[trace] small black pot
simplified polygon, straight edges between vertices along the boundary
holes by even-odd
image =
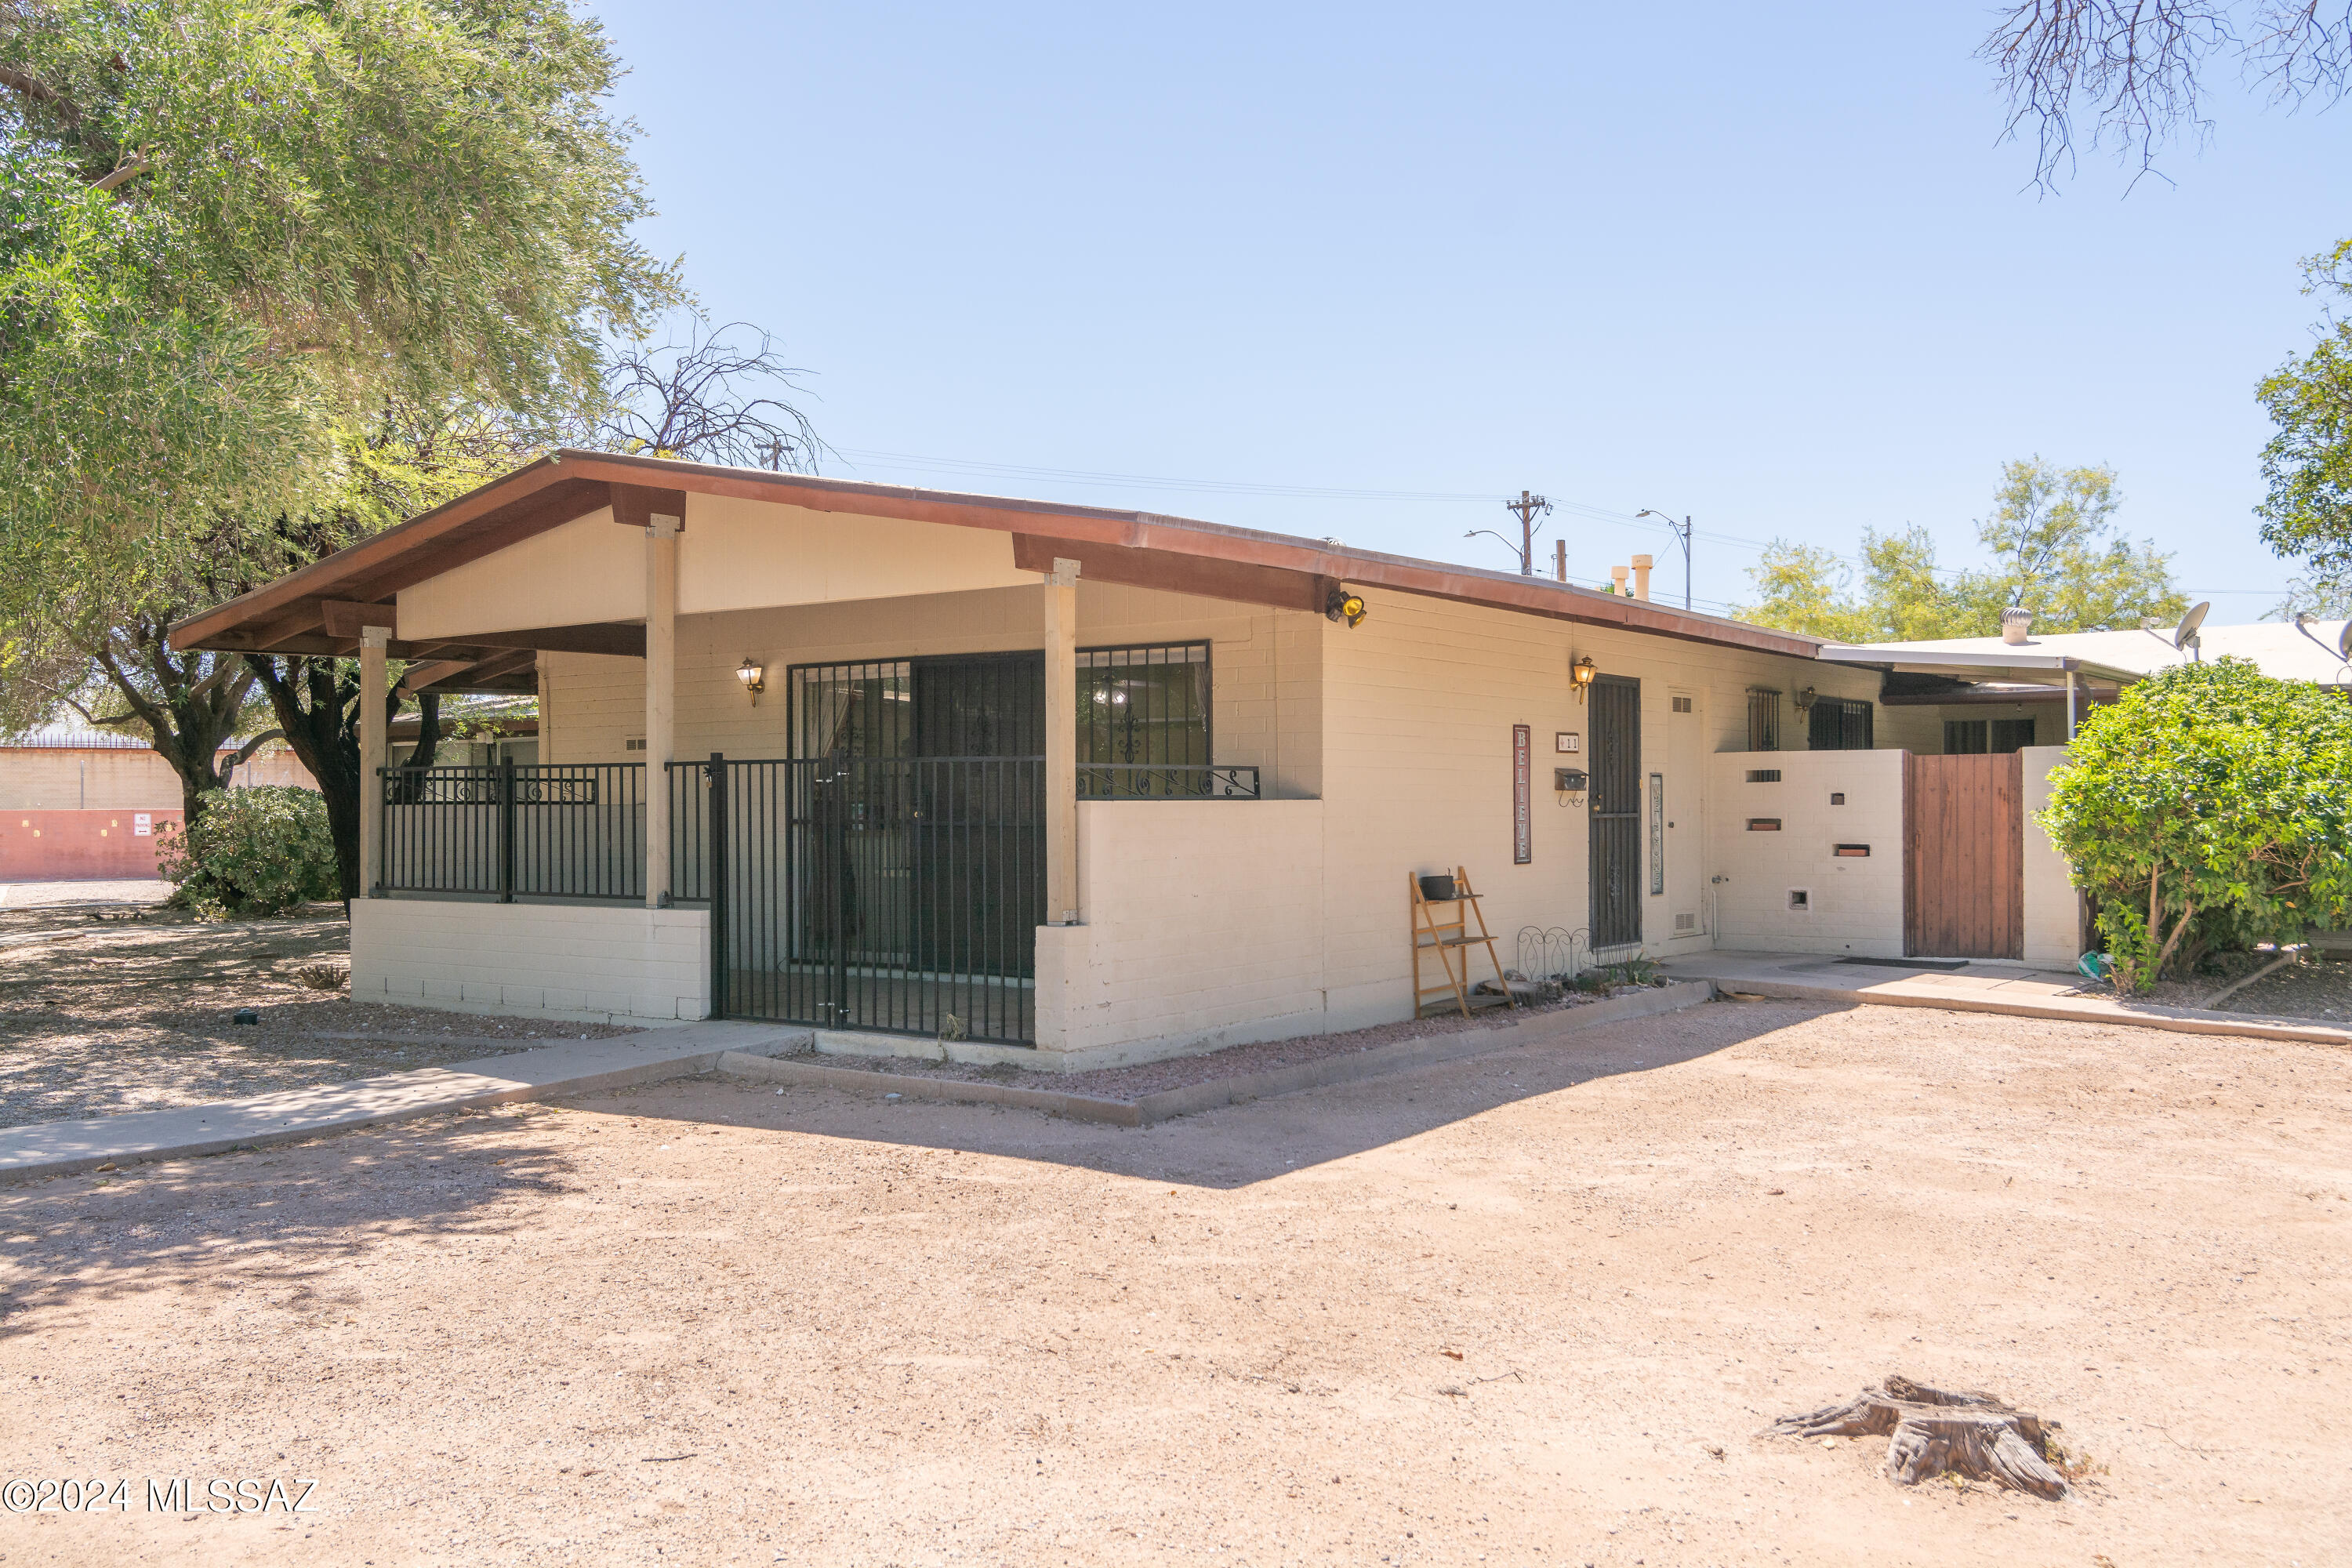
[[[1418,879],[1423,901],[1432,902],[1454,901],[1458,896],[1455,879],[1453,874],[1423,875]]]

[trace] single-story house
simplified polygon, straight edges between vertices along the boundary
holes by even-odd
[[[1465,871],[1502,966],[1531,974],[1726,947],[1883,956],[1955,951],[2072,963],[2080,908],[2047,844],[2021,826],[2055,746],[1998,756],[1916,756],[1889,742],[1879,665],[1825,658],[1820,640],[1651,602],[1642,571],[1624,595],[1153,514],[566,450],[175,627],[175,647],[358,656],[371,683],[402,659],[406,690],[536,692],[536,759],[420,770],[390,766],[381,704],[367,703],[363,896],[352,908],[354,995],[539,1015],[779,1018],[846,1033],[918,1034],[1041,1068],[1076,1068],[1409,1017],[1435,967],[1415,951],[1419,877]],[[1970,666],[2043,686],[2132,678],[2099,662],[2019,649]]]

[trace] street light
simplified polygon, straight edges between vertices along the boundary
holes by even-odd
[[[1636,518],[1656,517],[1665,523],[1683,549],[1685,558],[1685,610],[1692,610],[1692,520],[1687,515],[1678,523],[1668,514],[1645,508],[1635,513]]]
[[[1473,530],[1465,533],[1465,539],[1484,534],[1496,539],[1519,555],[1521,575],[1533,575],[1532,541],[1537,529],[1535,520],[1552,511],[1552,503],[1545,498],[1524,489],[1516,500],[1507,500],[1502,504],[1518,517],[1522,527],[1522,541],[1515,545],[1504,536],[1491,530]]]

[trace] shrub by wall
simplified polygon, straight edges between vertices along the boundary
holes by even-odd
[[[2299,940],[2307,931],[2341,926],[2352,906],[2352,700],[2335,689],[2268,679],[2249,660],[2225,658],[2172,668],[2126,689],[2117,703],[2095,710],[2080,726],[2065,766],[2053,774],[2051,805],[2039,819],[2073,867],[2076,880],[2100,900],[2099,923],[2122,989],[2147,989],[2159,974],[2188,973],[2209,952]]]
[[[207,793],[193,827],[163,836],[157,853],[159,872],[179,885],[172,901],[210,919],[271,915],[312,900],[338,898],[340,887],[335,851],[323,799],[315,790],[271,784]]]

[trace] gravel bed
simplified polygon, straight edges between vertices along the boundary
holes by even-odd
[[[641,1033],[631,1027],[477,1016],[353,1001],[342,992],[311,990],[294,979],[294,971],[311,964],[347,965],[348,929],[338,906],[317,906],[284,919],[207,923],[152,906],[125,905],[99,909],[0,908],[0,1126],[99,1116],[235,1099],[494,1056],[560,1040]],[[257,1026],[235,1026],[231,1016],[247,1006],[259,1016]]]

